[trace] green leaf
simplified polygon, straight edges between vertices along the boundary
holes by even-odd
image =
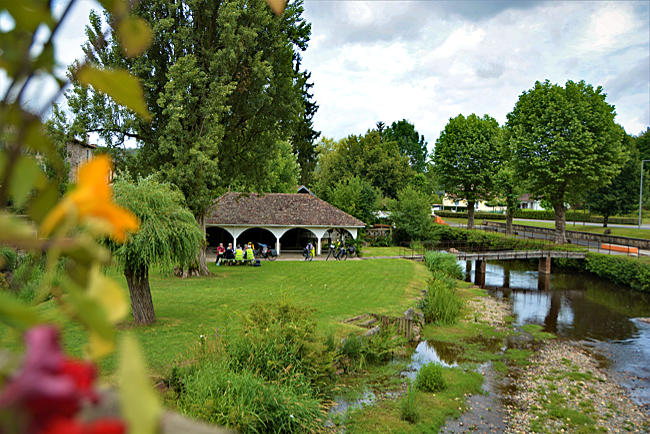
[[[78,288],[74,283],[69,280],[64,280],[62,283],[66,291],[66,295],[65,300],[72,309],[75,316],[92,331],[96,333],[101,338],[108,341],[113,341],[115,336],[115,332],[110,322],[104,309],[101,305],[95,298],[89,296]]]
[[[129,57],[135,57],[141,54],[150,46],[153,39],[153,35],[149,24],[141,18],[137,17],[130,17],[125,19],[119,24],[118,33],[121,45],[122,45],[125,55]]]
[[[16,29],[24,32],[33,33],[42,22],[48,25],[54,22],[50,13],[47,2],[36,0],[23,0],[19,1],[11,0],[0,0],[0,10],[7,10],[15,22]]]
[[[112,13],[113,16],[123,16],[127,11],[127,3],[123,0],[98,0],[99,3],[107,10]]]
[[[3,228],[0,232],[0,241],[11,244],[18,244],[25,247],[25,244],[34,245],[38,242],[36,238],[36,230],[26,221],[8,213],[0,212],[0,228]]]
[[[126,70],[118,69],[100,69],[90,65],[86,65],[79,70],[77,76],[78,80],[85,85],[92,85],[94,89],[109,96],[118,103],[132,110],[147,120],[151,118],[145,103],[143,91],[139,81]]]
[[[44,322],[44,319],[31,307],[25,305],[12,296],[5,292],[0,292],[0,321],[12,327],[22,330],[39,323]]]
[[[22,207],[30,192],[37,186],[42,186],[45,181],[45,176],[35,158],[27,155],[23,155],[19,159],[16,164],[10,186],[10,193],[16,206]]]
[[[58,186],[54,183],[49,183],[47,186],[37,192],[30,202],[28,210],[28,213],[35,222],[40,223],[57,202],[59,195]]]
[[[148,376],[144,359],[141,349],[136,339],[131,334],[125,334],[122,338],[120,349],[120,360],[118,370],[118,382],[120,393],[121,414],[126,419],[130,433],[139,434],[153,434],[157,432],[162,409],[158,397]]]

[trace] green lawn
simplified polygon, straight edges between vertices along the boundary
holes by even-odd
[[[639,229],[631,226],[623,228],[615,227],[603,228],[602,225],[598,226],[582,225],[582,222],[566,222],[566,229],[570,230],[593,233],[599,234],[603,234],[606,229],[611,230],[611,235],[636,238],[650,239],[650,230],[644,229]],[[555,223],[551,221],[527,221],[515,219],[513,223],[517,224],[536,227],[555,228]],[[467,218],[444,218],[445,222],[450,223],[467,224]],[[477,219],[474,223],[479,223],[483,220]],[[505,221],[496,221],[501,223],[505,223]]]
[[[397,256],[410,255],[414,252],[410,249],[405,247],[389,246],[391,247],[363,247],[362,252],[362,257],[390,256]]]
[[[226,327],[237,328],[240,315],[256,302],[269,302],[281,300],[315,308],[318,328],[324,335],[334,333],[341,336],[355,330],[354,326],[342,324],[342,320],[363,313],[400,314],[409,307],[413,306],[423,287],[428,272],[422,264],[399,259],[365,261],[263,262],[262,267],[211,267],[214,276],[182,280],[157,274],[151,276],[150,286],[158,322],[151,326],[134,328],[129,322],[120,328],[134,330],[139,337],[152,371],[157,374],[165,374],[171,363],[193,344],[197,343],[201,334],[212,335],[216,327],[222,329]],[[80,355],[84,344],[83,332],[76,326],[66,324],[64,345],[71,354]],[[102,373],[109,376],[115,366],[114,355],[102,362]],[[10,343],[13,335],[0,327],[0,347]],[[126,288],[125,279],[115,271],[108,273]]]

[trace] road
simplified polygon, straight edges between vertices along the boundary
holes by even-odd
[[[579,226],[597,226],[602,227],[602,223],[582,222],[576,222],[575,227],[572,221],[566,221],[566,230],[579,230]],[[609,223],[607,227],[625,228],[634,229],[638,229],[638,225],[617,224]],[[555,222],[547,220],[525,219],[515,218],[515,225],[518,222],[534,222],[553,223]],[[642,224],[641,227],[642,230],[650,230],[650,224]]]

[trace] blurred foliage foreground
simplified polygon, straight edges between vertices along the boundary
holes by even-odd
[[[42,119],[70,82],[75,81],[101,92],[145,119],[149,117],[140,83],[125,70],[98,68],[86,60],[77,63],[62,77],[55,59],[54,38],[77,0],[69,1],[58,18],[53,14],[50,2],[40,0],[2,1],[0,12],[14,27],[0,33],[0,67],[8,82],[0,107],[0,250],[0,271],[17,253],[30,255],[44,265],[43,276],[29,304],[7,290],[0,290],[0,321],[14,330],[24,341],[24,355],[0,349],[0,432],[55,433],[152,433],[159,429],[162,411],[159,400],[150,383],[138,341],[125,332],[118,343],[114,327],[129,313],[128,301],[119,286],[101,272],[101,267],[110,263],[112,254],[99,241],[109,236],[116,243],[124,242],[130,232],[138,231],[139,221],[133,214],[115,204],[110,182],[112,171],[110,159],[101,155],[80,167],[76,186],[61,198],[61,179],[65,179],[65,164],[48,137]],[[120,355],[117,376],[121,410],[119,419],[81,420],[79,410],[99,400],[94,386],[97,360],[113,352],[117,345]],[[111,27],[117,31],[125,55],[132,57],[143,54],[154,36],[145,20],[129,15],[129,3],[121,0],[98,0],[112,18]],[[36,306],[47,299],[54,299],[59,314],[83,326],[88,338],[85,361],[68,358],[60,349],[58,329]],[[40,108],[26,108],[26,90],[35,82],[54,79],[58,85],[58,92]],[[282,13],[284,0],[268,0],[275,13]],[[46,34],[45,42],[36,35]]]

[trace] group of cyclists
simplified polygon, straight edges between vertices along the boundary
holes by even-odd
[[[220,243],[217,249],[216,265],[219,266],[223,264],[242,264],[246,263],[255,264],[255,254],[252,243],[250,242],[244,245],[244,249],[240,244],[234,249],[232,243],[229,243],[227,248],[224,248],[223,243]]]
[[[337,260],[346,260],[348,256],[352,257],[356,252],[354,245],[347,245],[339,239],[334,242],[329,244],[328,254],[325,260],[327,260],[331,257]],[[311,261],[315,255],[315,250],[313,245],[310,241],[303,251],[303,255],[306,261]]]
[[[256,251],[252,242],[249,242],[243,246],[237,244],[236,249],[231,242],[226,248],[221,242],[216,250],[216,266],[231,264],[259,264],[259,260],[255,259],[261,257],[274,261],[277,257],[277,252],[273,249],[269,249],[266,244],[259,243],[259,247]],[[337,260],[345,260],[349,256],[353,256],[355,253],[354,245],[347,245],[339,239],[334,242],[329,244],[329,249],[326,261],[331,257]],[[303,251],[303,255],[306,261],[311,261],[315,255],[315,248],[310,240]]]

